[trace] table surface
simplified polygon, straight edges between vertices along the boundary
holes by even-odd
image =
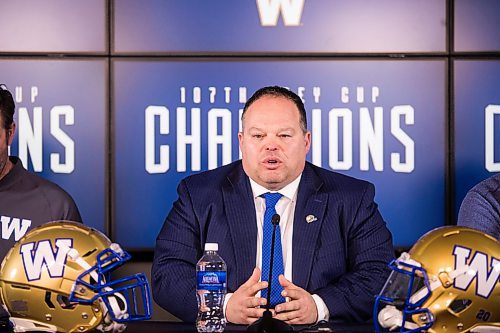
[[[174,332],[196,332],[196,328],[194,323],[193,323],[158,321],[146,321],[142,322],[135,322],[129,323],[125,332],[126,333],[156,333],[163,332],[167,333]],[[310,328],[307,326],[293,326],[294,332],[337,332],[346,333],[350,332],[357,333],[363,333],[368,332],[372,333],[375,331],[373,325],[369,323],[365,324],[344,324],[326,323],[317,328]],[[247,327],[243,325],[238,325],[228,324],[224,332],[245,332]]]

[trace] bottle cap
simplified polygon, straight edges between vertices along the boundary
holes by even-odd
[[[218,243],[206,243],[205,246],[205,251],[218,251]]]

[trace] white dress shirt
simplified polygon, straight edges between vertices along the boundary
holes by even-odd
[[[264,213],[265,213],[265,200],[261,195],[268,192],[279,192],[282,196],[277,203],[275,207],[276,213],[280,215],[280,228],[283,259],[284,271],[284,277],[293,283],[292,276],[292,252],[293,230],[293,225],[297,194],[301,176],[300,174],[296,179],[279,191],[270,191],[264,187],[258,184],[250,178],[251,187],[252,189],[255,207],[257,228],[256,267],[262,270],[262,252]],[[327,307],[323,300],[317,294],[312,295],[316,304],[318,315],[317,321],[324,320],[328,320],[329,316],[329,312]],[[224,314],[229,299],[233,293],[227,293],[224,303]],[[260,298],[260,291],[255,295]]]

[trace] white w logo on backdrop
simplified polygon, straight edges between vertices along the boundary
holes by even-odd
[[[54,253],[51,241],[49,240],[43,240],[38,242],[35,248],[35,243],[28,243],[21,245],[20,250],[22,257],[25,270],[26,276],[29,281],[41,279],[42,270],[45,268],[50,277],[63,277],[65,265],[67,257],[67,254],[72,246],[72,239],[57,239],[55,243],[56,248]]]
[[[476,286],[476,294],[487,299],[498,282],[500,271],[500,261],[496,258],[492,257],[490,267],[488,264],[488,255],[480,252],[475,252],[472,259],[468,262],[469,269],[467,273],[459,275],[454,282],[454,287],[465,291],[476,277],[477,279]],[[466,265],[467,265],[466,261],[469,257],[471,253],[471,249],[465,248],[457,245],[454,249],[453,253],[455,257],[455,270]]]
[[[10,239],[13,233],[14,235],[14,240],[17,241],[25,234],[27,230],[31,225],[31,220],[16,218],[11,218],[7,216],[0,216],[0,220],[2,224],[1,234],[3,239]]]
[[[280,13],[281,13],[283,20],[285,26],[299,26],[300,24],[305,0],[256,0],[257,6],[259,12],[260,20],[262,26],[275,26],[277,25]]]

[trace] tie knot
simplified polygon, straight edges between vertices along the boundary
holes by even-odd
[[[264,197],[266,204],[266,209],[269,208],[274,208],[276,204],[282,196],[283,195],[277,192],[275,193],[267,192],[261,195]]]

